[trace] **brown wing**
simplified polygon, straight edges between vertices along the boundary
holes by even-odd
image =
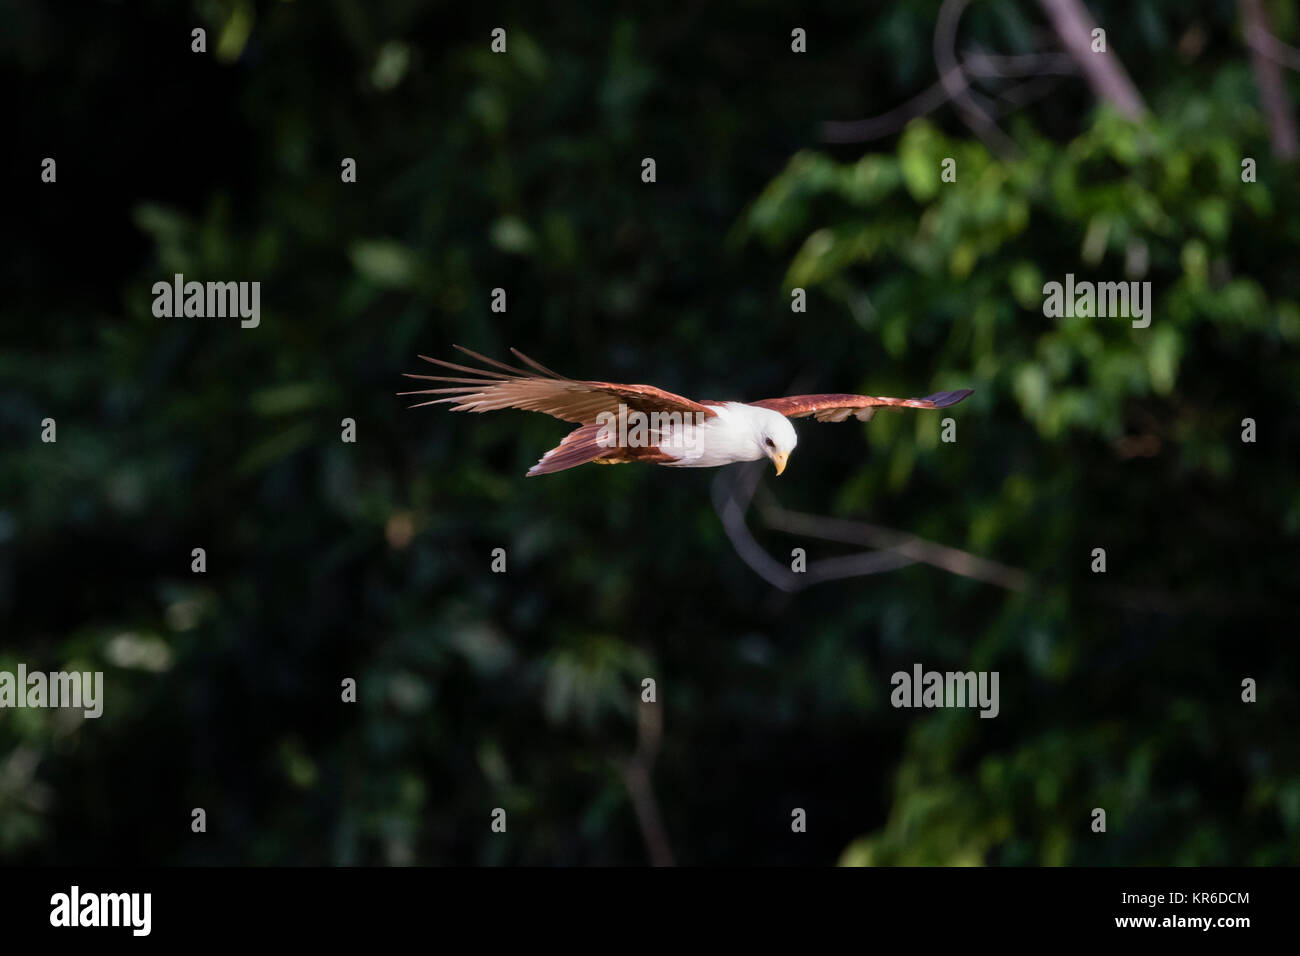
[[[963,400],[972,393],[972,388],[953,391],[941,392],[922,398],[903,399],[849,394],[819,394],[781,397],[748,403],[776,411],[790,418],[798,418],[812,415],[819,421],[843,421],[852,416],[868,422],[877,407],[888,406],[927,409],[945,408]]]
[[[501,371],[468,367],[421,355],[422,360],[475,377],[449,377],[402,373],[408,378],[455,384],[450,386],[397,393],[401,395],[442,395],[410,407],[451,403],[453,411],[481,412],[509,408],[542,412],[577,424],[593,424],[601,412],[617,413],[620,404],[641,412],[700,413],[709,418],[717,414],[708,406],[652,386],[568,379],[544,367],[512,348],[511,352],[533,371],[520,369],[483,356],[457,345],[457,349],[474,359]]]
[[[603,464],[616,464],[636,462],[666,463],[678,460],[653,445],[638,447],[611,446],[600,438],[604,425],[590,424],[580,426],[564,438],[559,446],[548,451],[527,473],[529,477],[550,474],[592,462]]]

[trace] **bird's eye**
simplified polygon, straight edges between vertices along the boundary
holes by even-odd
[[[767,446],[774,448],[775,446],[773,441],[770,437],[765,439]]]

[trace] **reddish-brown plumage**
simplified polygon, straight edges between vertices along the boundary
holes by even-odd
[[[528,477],[553,473],[587,463],[616,464],[636,462],[649,463],[661,463],[675,461],[673,457],[654,447],[611,447],[606,443],[602,444],[599,439],[602,426],[598,424],[582,425],[568,434],[557,447],[549,451],[527,472]]]
[[[786,449],[774,445],[763,424],[753,425],[754,407],[792,418],[814,416],[818,421],[869,420],[877,407],[939,409],[958,403],[972,393],[970,389],[935,393],[924,398],[902,399],[842,393],[789,396],[746,403],[698,402],[653,386],[567,379],[511,348],[511,352],[529,369],[517,368],[455,345],[458,350],[491,368],[474,368],[420,355],[424,360],[470,377],[431,376],[405,373],[409,378],[447,383],[451,386],[398,393],[404,395],[440,395],[411,407],[449,403],[454,411],[481,412],[509,408],[542,412],[580,425],[528,471],[528,476],[553,473],[587,463],[670,463],[683,461],[653,444],[658,439],[677,450],[670,440],[652,434],[652,443],[640,446],[613,445],[601,440],[603,414],[619,415],[628,410],[648,414],[667,413],[700,420],[712,419],[725,430],[712,432],[713,460],[690,459],[700,467],[751,459],[749,452],[763,453],[763,439],[780,472],[796,439],[787,422],[776,421],[790,433]],[[739,427],[727,417],[742,413],[748,404],[749,425],[741,414]],[[759,428],[752,438],[745,428]]]
[[[464,366],[425,356],[420,358],[442,367],[476,376],[472,378],[404,374],[409,378],[449,383],[455,386],[398,393],[404,395],[439,394],[445,396],[414,405],[453,404],[453,410],[481,412],[509,408],[543,412],[566,421],[582,424],[594,423],[601,412],[617,413],[620,405],[637,411],[656,412],[699,413],[711,418],[716,413],[707,406],[653,386],[574,380],[562,377],[511,348],[511,352],[537,372],[529,372],[486,357],[459,346],[454,347],[484,363],[503,370],[498,372]]]
[[[853,414],[864,420],[870,419],[871,410],[877,407],[902,407],[928,409],[944,408],[959,402],[972,393],[971,389],[936,393],[927,397],[903,399],[842,393],[834,393],[791,396],[756,401],[749,404],[774,410],[792,419],[812,415],[819,421],[841,421]]]

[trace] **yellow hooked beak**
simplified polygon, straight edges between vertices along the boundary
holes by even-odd
[[[784,471],[788,461],[788,452],[780,451],[782,452],[775,452],[770,456],[774,462],[777,476],[780,476]]]

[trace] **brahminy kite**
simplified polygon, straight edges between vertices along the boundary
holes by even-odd
[[[482,412],[507,408],[542,412],[579,425],[527,472],[528,476],[549,474],[588,463],[609,464],[644,462],[677,467],[709,467],[770,457],[780,476],[798,439],[789,419],[812,416],[819,421],[870,420],[878,406],[936,409],[955,405],[973,392],[969,389],[940,392],[921,398],[906,399],[837,393],[789,396],[746,403],[731,401],[695,401],[652,386],[575,380],[559,375],[512,348],[511,352],[529,368],[522,370],[455,345],[455,349],[492,368],[474,368],[420,355],[421,359],[473,378],[404,374],[409,378],[448,383],[452,386],[397,393],[401,395],[444,395],[415,405],[453,404],[452,411]]]

